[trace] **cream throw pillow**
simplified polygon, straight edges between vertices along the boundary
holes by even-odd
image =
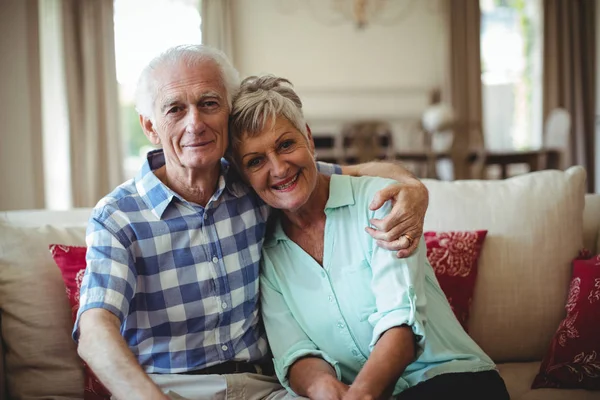
[[[81,362],[77,355],[75,344],[71,338],[72,323],[70,309],[61,275],[50,254],[48,244],[55,243],[85,246],[85,227],[59,228],[48,226],[37,228],[22,228],[0,223],[0,298],[2,338],[4,342],[6,379],[10,398],[19,399],[44,398],[83,399],[84,376]]]
[[[467,181],[445,182],[424,180],[430,194],[430,201],[425,223],[425,231],[469,230],[484,229],[488,231],[479,261],[479,267],[469,324],[469,335],[497,362],[528,360],[541,360],[559,323],[564,316],[564,308],[571,272],[571,263],[583,245],[583,216],[585,185],[585,170],[580,167],[573,167],[565,171],[542,171],[501,181]]]

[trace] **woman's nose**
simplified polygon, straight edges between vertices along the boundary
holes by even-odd
[[[271,155],[272,171],[272,175],[275,177],[285,177],[288,171],[288,164],[283,158],[278,155],[274,154]]]

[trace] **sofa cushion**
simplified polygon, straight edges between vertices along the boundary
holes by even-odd
[[[531,383],[540,367],[540,362],[524,362],[522,363],[514,363],[498,364],[498,369],[505,383],[511,399],[512,400],[597,400],[600,398],[600,393],[596,391],[591,391],[580,389],[530,389]]]
[[[600,391],[600,255],[590,260],[574,260],[573,265],[573,275],[565,308],[567,314],[559,326],[550,345],[548,352],[541,365],[540,370],[533,383],[532,388],[548,387],[553,388],[580,388]]]
[[[429,190],[430,200],[425,222],[425,231],[458,230],[488,230],[486,241],[481,254],[469,325],[469,333],[480,346],[497,362],[521,360],[541,360],[564,313],[563,307],[570,279],[570,264],[582,246],[585,171],[580,167],[573,167],[566,171],[541,171],[501,181],[467,181],[445,182],[430,180],[424,181]]]
[[[83,398],[83,371],[81,362],[77,355],[75,344],[71,338],[71,313],[60,272],[56,266],[48,250],[48,244],[57,242],[84,246],[85,226],[59,228],[48,226],[37,228],[21,228],[0,222],[0,309],[2,309],[2,337],[4,341],[6,378],[10,398],[59,398],[68,399]]]
[[[468,322],[473,294],[476,281],[478,261],[482,247],[487,231],[470,231],[466,232],[425,232],[424,236],[426,243],[428,259],[456,317],[466,331],[468,327]]]

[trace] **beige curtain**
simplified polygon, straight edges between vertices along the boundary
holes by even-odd
[[[225,53],[233,64],[233,60],[232,17],[232,0],[202,0],[201,16],[202,20],[201,26],[202,30],[202,43],[219,49]]]
[[[467,161],[467,154],[471,148],[483,149],[482,118],[482,98],[480,48],[480,9],[478,0],[450,0],[447,2],[449,19],[449,36],[450,44],[449,49],[450,63],[448,84],[443,97],[448,98],[454,110],[457,122],[454,131],[454,140],[452,154],[454,169],[454,179],[480,178],[483,170],[483,163],[482,159],[472,169]]]
[[[561,107],[570,111],[572,123],[569,154],[570,163],[585,166],[588,176],[588,191],[594,192],[595,172],[594,134],[595,128],[594,120],[595,108],[595,0],[544,0],[544,24],[543,111],[546,118],[555,107]]]
[[[46,208],[90,207],[122,181],[122,143],[119,132],[119,106],[116,76],[113,17],[113,0],[45,0],[40,2],[42,23],[42,86],[44,94],[44,132],[46,199]]]

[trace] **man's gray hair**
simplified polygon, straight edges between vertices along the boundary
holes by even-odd
[[[286,79],[270,75],[262,76],[250,76],[242,82],[238,96],[234,99],[233,108],[231,113],[229,129],[230,133],[230,144],[234,150],[240,145],[243,135],[256,136],[264,130],[267,123],[274,123],[277,117],[283,116],[307,138],[307,129],[302,110],[302,103],[299,97],[293,89],[291,82]]]
[[[150,61],[141,73],[137,85],[135,99],[136,109],[139,114],[154,121],[154,107],[158,91],[157,82],[154,72],[159,69],[166,66],[174,66],[183,61],[189,66],[197,66],[204,62],[214,62],[218,67],[221,77],[222,83],[225,88],[227,96],[227,101],[230,111],[232,107],[232,100],[236,96],[239,89],[240,81],[239,74],[225,54],[217,49],[204,45],[179,45],[168,49]]]

